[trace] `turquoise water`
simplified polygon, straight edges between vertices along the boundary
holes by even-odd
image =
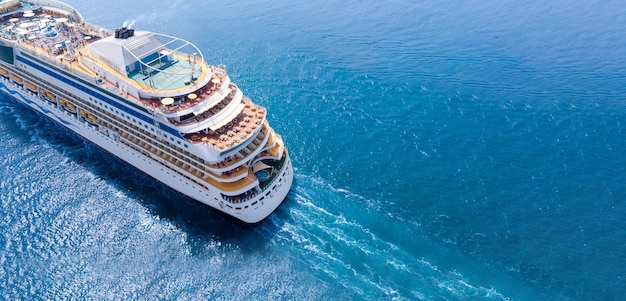
[[[70,1],[88,21],[114,29],[130,18],[138,30],[147,29],[192,40],[212,64],[225,63],[233,80],[256,102],[268,108],[268,120],[287,142],[296,172],[295,183],[285,203],[262,224],[245,226],[178,194],[4,96],[0,105],[0,173],[0,299],[257,299],[602,300],[620,299],[626,292],[626,217],[624,103],[626,6],[618,1],[576,1],[562,4],[533,1],[317,1],[154,1]]]

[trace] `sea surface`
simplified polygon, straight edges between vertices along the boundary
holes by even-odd
[[[626,295],[626,8],[623,1],[456,0],[420,1],[325,0],[311,1],[260,0],[240,1],[196,0],[89,1],[67,0],[90,22],[112,29],[134,20],[134,28],[181,37],[196,44],[210,64],[225,64],[233,80],[255,101],[269,110],[268,119],[288,145],[295,170],[295,183],[283,205],[260,225],[245,225],[179,194],[8,97],[0,96],[0,300],[56,299],[61,300],[513,300],[623,300]]]

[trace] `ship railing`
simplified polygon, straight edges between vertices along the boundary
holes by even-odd
[[[276,178],[280,175],[280,171],[281,171],[286,161],[287,156],[283,155],[280,160],[275,161],[272,165],[272,171],[266,180],[259,184],[262,191],[264,191],[272,185]]]
[[[166,117],[173,117],[182,116],[189,113],[208,109],[208,108],[212,107],[221,101],[221,97],[225,94],[230,93],[230,80],[227,76],[223,78],[222,84],[218,90],[208,95],[204,93],[194,101],[188,99],[181,103],[177,105],[170,105],[163,109],[164,115]]]
[[[256,121],[249,117],[248,112],[243,116],[238,116],[222,128],[215,131],[207,129],[192,133],[187,134],[185,137],[192,141],[201,141],[206,143],[216,149],[221,150],[231,150],[234,145],[245,145],[249,146],[251,140],[253,140],[251,144],[255,148],[263,144],[267,136],[267,123],[260,124],[264,118],[256,115]],[[248,155],[243,152],[244,157]]]
[[[231,161],[222,162],[214,163],[208,163],[207,166],[217,172],[230,168],[232,166],[248,160],[258,154],[263,150],[259,147],[262,145],[266,145],[268,137],[264,137],[262,142],[258,144],[250,143],[250,142],[253,137],[250,137],[241,144],[245,146],[238,149],[238,152],[231,156]]]
[[[22,51],[32,55],[55,66],[60,67],[67,72],[70,73],[75,76],[85,80],[89,82],[96,80],[92,77],[88,76],[83,73],[79,72],[67,65],[63,64],[59,64],[56,60],[51,58],[47,56],[43,56],[36,51],[37,50],[32,49],[29,47],[22,47],[21,49]]]
[[[108,29],[103,28],[93,24],[86,22],[82,24],[85,29],[86,29],[88,34],[102,38],[104,38],[108,36],[113,36],[114,32]]]
[[[191,124],[202,123],[206,120],[212,118],[217,115],[225,108],[231,103],[234,97],[230,97],[232,91],[228,96],[216,104],[211,106],[207,106],[197,111],[198,113],[194,112],[195,116],[181,121],[171,118],[169,120],[176,125],[181,126],[186,126]]]
[[[65,12],[75,19],[74,22],[83,23],[84,21],[83,17],[82,17],[78,11],[71,6],[65,3],[59,1],[49,0],[34,0],[33,3],[43,6],[47,6],[50,8],[44,8],[47,9],[60,9],[60,12]]]
[[[3,46],[9,47],[13,47],[12,42],[8,41],[10,40],[0,39],[0,45]]]

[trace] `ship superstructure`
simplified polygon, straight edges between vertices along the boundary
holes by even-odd
[[[22,102],[103,148],[163,183],[192,198],[249,223],[261,221],[275,210],[285,198],[292,184],[293,172],[287,150],[281,137],[268,125],[266,109],[253,103],[230,79],[223,65],[213,66],[206,63],[200,50],[190,42],[174,37],[124,26],[113,31],[85,22],[80,14],[67,4],[57,1],[31,1],[5,0],[0,2],[0,89]]]

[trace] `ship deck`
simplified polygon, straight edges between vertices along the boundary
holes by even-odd
[[[152,67],[156,69],[148,74],[144,72],[135,71],[129,74],[129,78],[141,84],[158,90],[170,90],[179,88],[189,84],[198,78],[202,74],[199,72],[195,72],[192,77],[191,73],[186,71],[193,69],[192,63],[189,60],[179,59],[173,62],[163,63],[155,63]]]
[[[19,9],[11,10],[0,15],[0,38],[20,44],[33,50],[39,54],[77,71],[93,76],[91,70],[72,63],[80,60],[87,45],[97,41],[104,35],[110,36],[109,32],[98,32],[92,27],[72,22],[66,15],[60,14],[50,8],[44,7],[31,7],[29,3],[24,2]],[[184,91],[197,80],[211,75],[211,70],[198,59],[174,54],[174,61],[163,63],[157,61],[150,64],[151,71],[134,71],[127,75],[129,82],[133,82],[141,89],[148,91],[169,91],[174,94],[176,90]],[[106,62],[99,64],[104,68],[108,67]],[[90,55],[91,60],[97,59]]]
[[[98,28],[81,23],[74,23],[64,15],[45,7],[31,7],[34,11],[26,10],[22,7],[0,16],[0,38],[17,43],[21,49],[62,67],[66,71],[88,80],[94,80],[100,76],[83,62],[89,60],[96,62],[99,67],[110,72],[115,71],[104,61],[89,51],[88,45],[110,35],[110,32],[100,32]],[[167,90],[171,93],[187,90],[196,81],[203,81],[209,76],[208,83],[188,94],[184,94],[169,105],[164,105],[161,98],[155,97],[145,98],[126,93],[115,83],[100,79],[100,87],[114,94],[123,95],[126,99],[147,108],[167,114],[198,110],[202,106],[213,107],[204,113],[184,121],[168,118],[169,122],[177,126],[182,126],[212,118],[220,110],[226,106],[228,98],[222,99],[213,95],[237,89],[229,80],[223,67],[210,66],[195,56],[186,56],[173,53],[173,60],[166,62],[158,60],[149,63],[151,68],[132,72],[128,75],[129,81],[138,86],[140,90],[156,93]],[[214,131],[210,130],[188,133],[183,136],[194,144],[204,143],[218,150],[223,151],[245,142],[261,128],[266,117],[266,110],[243,98],[241,112],[229,122]]]

